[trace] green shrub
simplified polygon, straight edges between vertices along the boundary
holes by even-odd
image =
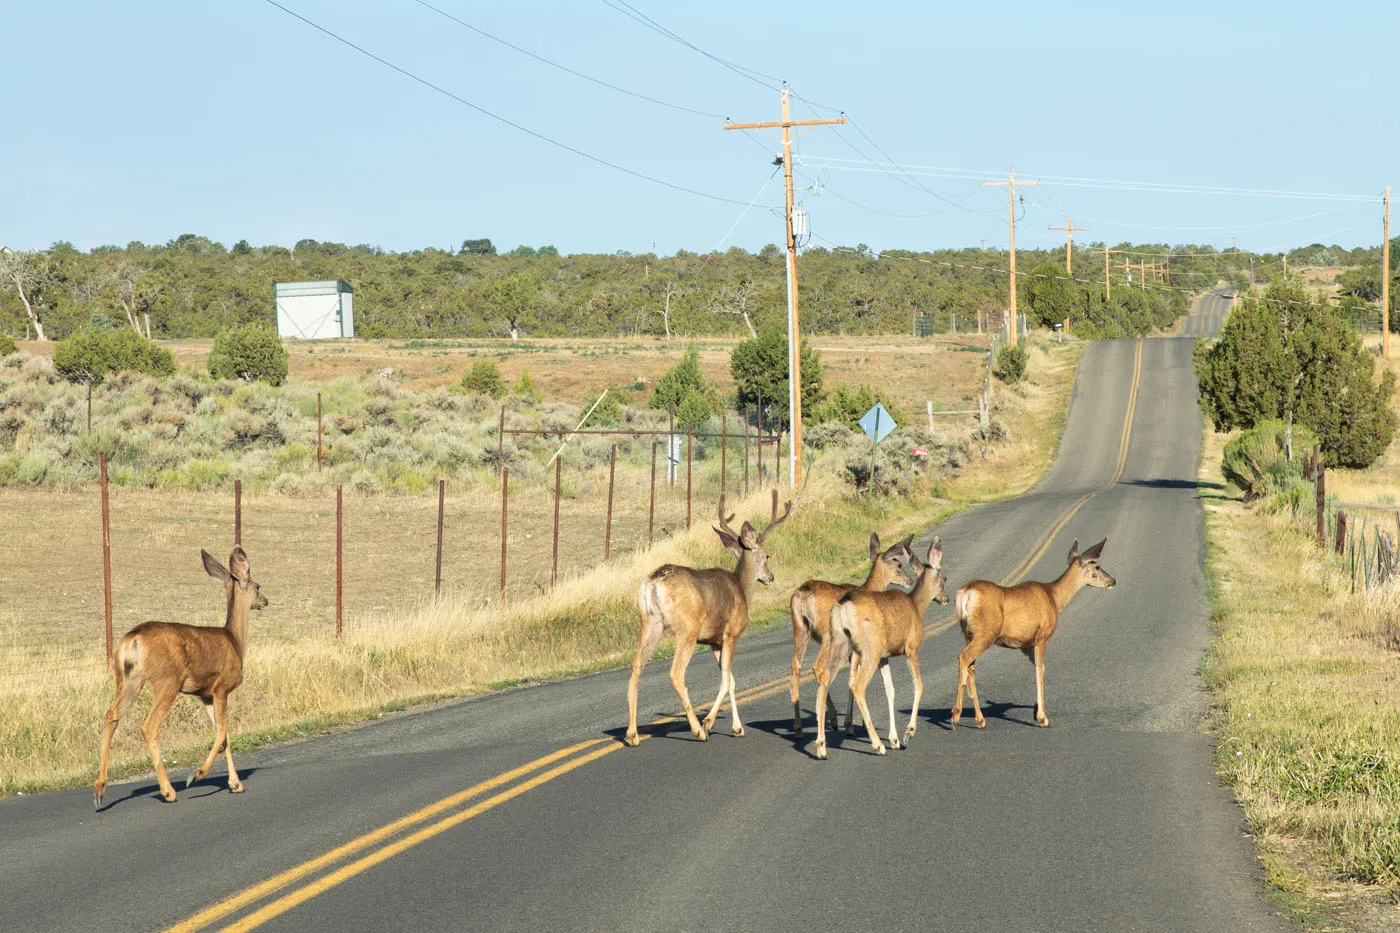
[[[1028,353],[1023,343],[1013,345],[1009,344],[1002,346],[997,355],[996,362],[997,369],[1001,377],[1005,382],[1013,384],[1018,382],[1025,378],[1028,360]]]
[[[126,371],[135,371],[154,376],[171,376],[175,371],[174,359],[170,351],[151,342],[126,327],[114,330],[84,330],[56,343],[54,351],[53,364],[57,373],[70,382],[92,384],[100,383],[110,374]]]
[[[288,375],[288,354],[279,335],[267,324],[256,322],[224,329],[216,335],[208,362],[208,370],[214,378],[265,382],[276,387],[282,385]]]
[[[883,405],[895,422],[900,425],[909,425],[909,417],[880,390],[865,383],[857,387],[839,385],[831,392],[826,401],[816,407],[811,414],[812,420],[818,423],[837,422],[855,430],[861,430],[859,421],[877,402]]]
[[[0,332],[0,358],[17,352],[17,346],[13,338]]]
[[[1224,448],[1221,467],[1224,477],[1244,493],[1247,499],[1254,500],[1266,495],[1289,490],[1302,480],[1304,453],[1318,442],[1312,431],[1299,425],[1293,425],[1292,438],[1294,456],[1291,461],[1287,458],[1286,424],[1279,420],[1269,420],[1260,423],[1230,441]],[[1290,495],[1298,495],[1295,489]]]
[[[541,395],[535,387],[528,370],[522,370],[520,377],[513,391],[515,395],[523,397],[535,402],[540,401]]]
[[[582,410],[586,414],[597,401],[597,406],[588,417],[585,427],[614,426],[620,423],[622,418],[621,391],[611,386],[604,390],[605,394],[599,402],[599,395],[590,395],[584,402]]]
[[[494,399],[501,399],[506,393],[506,386],[499,369],[495,361],[484,359],[475,362],[470,370],[463,377],[459,386],[466,391],[487,396]]]
[[[683,426],[693,426],[705,423],[711,417],[720,413],[722,407],[717,386],[701,372],[697,348],[692,344],[685,353],[681,361],[666,371],[660,378],[647,406],[659,410],[675,410],[679,424]]]

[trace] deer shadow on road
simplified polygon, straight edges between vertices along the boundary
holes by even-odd
[[[172,783],[177,793],[177,804],[183,800],[196,800],[222,793],[229,793],[226,773],[212,773],[186,788],[182,781],[172,777]],[[135,802],[144,798],[155,803],[166,803],[161,797],[158,782],[150,781],[129,785],[127,793],[123,796],[109,799],[105,804],[94,812],[103,813],[123,804]],[[239,768],[239,775],[246,787],[248,779],[257,773],[261,769],[253,768]],[[107,792],[109,797],[115,788],[109,785]]]

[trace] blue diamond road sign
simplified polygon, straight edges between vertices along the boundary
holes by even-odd
[[[877,444],[886,436],[897,427],[897,424],[882,404],[877,402],[860,420],[859,424],[871,440]]]

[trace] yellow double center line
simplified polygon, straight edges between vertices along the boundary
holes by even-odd
[[[245,931],[253,929],[390,858],[570,772],[625,747],[615,739],[601,738],[581,742],[544,756],[440,800],[222,900],[167,929],[166,933],[195,933],[291,887],[289,891],[223,927],[222,931]],[[1117,483],[1125,467],[1141,375],[1142,339],[1137,340],[1133,373],[1115,470],[1108,482],[1069,505],[1037,540],[1029,554],[1001,581],[1005,586],[1019,582],[1041,558],[1059,532],[1090,499]],[[783,692],[790,684],[788,676],[753,687],[736,695],[738,704],[750,703]],[[934,621],[929,630],[933,635],[954,624],[951,616]],[[655,719],[653,726],[680,720],[680,714]],[[652,736],[643,732],[642,741]]]

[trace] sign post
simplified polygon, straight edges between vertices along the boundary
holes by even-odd
[[[881,403],[877,402],[860,420],[859,424],[872,441],[872,459],[869,479],[868,510],[873,504],[877,448],[879,442],[898,426]]]

